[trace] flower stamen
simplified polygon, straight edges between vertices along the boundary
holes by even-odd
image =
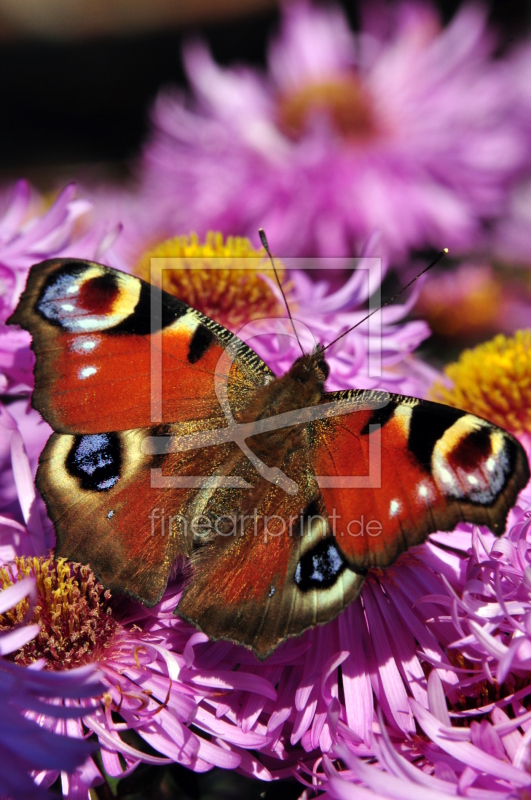
[[[278,102],[279,126],[291,137],[297,139],[303,134],[313,116],[320,113],[328,116],[337,132],[345,139],[360,142],[364,142],[375,137],[378,131],[370,96],[356,76],[351,74],[337,76],[328,80],[306,84],[297,90],[281,97]]]
[[[430,392],[431,399],[461,408],[516,433],[531,432],[531,330],[520,330],[511,339],[501,334],[493,339],[461,354],[458,362],[446,366],[444,371],[452,386],[445,385],[441,382],[435,383]]]
[[[224,240],[222,234],[209,232],[202,244],[196,234],[180,236],[161,243],[147,251],[142,257],[136,269],[138,275],[151,283],[160,284],[162,288],[228,328],[236,330],[249,321],[266,317],[285,316],[285,307],[263,275],[272,275],[272,269],[263,251],[254,250],[249,240],[244,238],[228,237]],[[286,272],[276,260],[277,271],[281,280]],[[283,287],[289,293],[290,283]],[[151,259],[158,259],[153,266]]]
[[[110,592],[99,583],[90,567],[67,562],[64,558],[56,560],[51,557],[18,557],[14,562],[0,569],[0,586],[4,589],[27,576],[34,576],[37,586],[37,599],[31,621],[39,624],[41,629],[38,635],[13,655],[15,661],[25,666],[44,657],[48,670],[62,670],[104,659],[104,652],[110,645],[119,626],[113,617],[110,605]],[[26,599],[0,617],[0,631],[9,629],[26,620],[31,608]]]

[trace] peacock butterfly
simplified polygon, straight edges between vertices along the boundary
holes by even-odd
[[[152,605],[159,601],[175,561],[189,559],[188,579],[176,612],[215,639],[226,639],[249,647],[262,660],[284,640],[335,617],[358,596],[368,569],[388,566],[406,549],[425,540],[431,531],[452,529],[461,520],[488,526],[497,536],[503,533],[509,508],[530,476],[524,448],[511,435],[484,420],[451,407],[380,391],[325,392],[328,368],[322,347],[297,359],[287,373],[277,378],[256,353],[228,330],[176,298],[132,276],[85,260],[49,260],[33,267],[17,309],[8,321],[31,332],[36,359],[33,404],[54,430],[40,458],[36,481],[56,530],[58,556],[90,564],[104,585]],[[163,381],[155,393],[149,367],[156,358]]]

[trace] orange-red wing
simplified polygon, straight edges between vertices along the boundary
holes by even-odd
[[[226,639],[251,647],[259,658],[266,658],[286,637],[299,635],[307,628],[330,621],[358,595],[364,578],[350,570],[338,550],[332,537],[320,496],[311,477],[307,447],[289,449],[281,463],[282,469],[299,487],[297,494],[292,495],[259,477],[245,456],[239,462],[235,470],[254,486],[254,490],[213,495],[201,510],[205,533],[200,545],[191,552],[190,579],[176,612],[215,639]]]
[[[373,566],[387,567],[403,550],[426,539],[430,532],[453,529],[460,520],[486,525],[497,534],[504,533],[507,511],[514,503],[517,493],[529,481],[529,469],[523,448],[511,435],[484,420],[447,406],[385,393],[354,391],[326,394],[322,402],[331,404],[327,418],[312,423],[313,433],[312,463],[338,546],[352,568],[362,572]]]
[[[159,423],[218,418],[218,425],[224,419],[216,396],[214,375],[227,382],[231,408],[236,412],[244,403],[248,394],[273,374],[255,353],[224,328],[177,299],[132,276],[86,261],[65,259],[47,261],[33,267],[18,307],[8,322],[21,325],[31,333],[36,357],[34,405],[57,432],[85,434],[133,429]],[[233,356],[227,359],[227,347]]]
[[[74,435],[52,434],[42,454],[37,475],[37,485],[45,501],[57,535],[57,556],[90,565],[104,585],[114,591],[125,592],[151,605],[158,601],[165,588],[174,560],[189,555],[194,535],[190,506],[200,493],[194,481],[203,482],[212,475],[224,475],[240,453],[232,442],[204,450],[150,456],[142,452],[142,442],[152,431],[139,429],[116,433]],[[182,485],[189,478],[192,485]]]

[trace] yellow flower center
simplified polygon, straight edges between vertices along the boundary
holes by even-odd
[[[136,269],[137,275],[157,285],[223,325],[236,331],[245,323],[258,318],[285,316],[286,310],[269,284],[264,278],[266,274],[274,278],[272,269],[263,252],[254,250],[248,239],[231,237],[224,240],[222,234],[209,232],[203,244],[195,234],[180,236],[157,245],[143,255]],[[286,275],[280,262],[274,261],[281,282]],[[289,296],[289,284],[283,288]]]
[[[379,133],[370,97],[355,75],[346,75],[320,82],[310,83],[296,91],[280,98],[278,104],[279,125],[291,138],[299,138],[304,131],[311,117],[317,113],[326,113],[331,120],[336,130],[343,138],[363,142],[372,138]]]
[[[531,433],[531,330],[517,331],[512,339],[500,334],[493,339],[461,354],[458,362],[448,365],[444,371],[453,384],[452,388],[447,388],[441,383],[434,384],[430,393],[432,399],[469,411],[515,433],[526,431]]]
[[[41,630],[37,636],[13,655],[15,661],[25,666],[43,657],[46,661],[46,669],[59,670],[75,667],[101,658],[104,650],[108,648],[118,627],[109,604],[110,593],[98,582],[90,567],[70,563],[65,560],[41,557],[20,557],[12,564],[0,568],[0,588],[7,588],[28,575],[36,578],[38,598],[31,619],[27,619],[30,608],[29,600],[25,599],[0,617],[0,631],[9,629],[18,624],[31,622],[39,624]]]

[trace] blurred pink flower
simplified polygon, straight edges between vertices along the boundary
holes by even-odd
[[[528,168],[520,177],[519,181],[512,189],[510,199],[504,214],[494,227],[488,240],[489,251],[504,265],[530,266],[531,259],[531,174]],[[518,98],[516,109],[524,125],[529,126],[531,121],[531,42],[528,38],[514,53],[510,59],[510,68],[513,74],[514,85]]]
[[[518,329],[528,328],[531,315],[531,282],[527,281],[525,271],[518,269],[507,270],[497,265],[495,269],[486,259],[480,261],[465,261],[453,268],[440,270],[423,283],[414,312],[429,325],[432,333],[440,337],[439,342],[444,341],[460,348],[483,341],[499,333],[513,333]]]
[[[529,119],[518,110],[524,101],[511,60],[492,59],[493,37],[485,30],[485,12],[477,5],[464,6],[444,30],[432,8],[403,3],[378,15],[355,37],[338,7],[297,3],[284,4],[281,33],[269,47],[269,72],[265,75],[246,67],[227,69],[217,66],[203,44],[196,43],[185,48],[185,64],[194,94],[171,91],[160,93],[153,111],[153,135],[145,150],[142,192],[149,200],[151,220],[167,225],[167,235],[212,229],[257,240],[256,229],[263,226],[277,255],[357,255],[374,229],[382,233],[382,253],[401,258],[411,247],[448,245],[453,250],[469,248],[481,238],[482,221],[501,215],[507,202],[508,190],[522,169],[530,166]]]
[[[36,662],[31,669],[16,664],[5,658],[31,641],[39,633],[39,624],[29,624],[15,627],[11,631],[0,633],[0,694],[2,708],[0,730],[0,797],[33,800],[47,795],[37,789],[41,770],[61,770],[72,772],[82,765],[94,750],[94,746],[84,741],[56,735],[64,727],[72,724],[81,725],[80,714],[89,714],[95,697],[104,690],[94,666],[85,666],[60,675],[41,671],[44,663]],[[0,616],[5,614],[25,598],[29,596],[34,603],[36,598],[35,581],[29,577],[0,592]]]
[[[495,227],[491,237],[490,248],[495,258],[506,266],[530,267],[531,263],[531,183],[529,179],[520,183],[511,194],[510,204],[506,214]],[[531,81],[531,68],[528,76]]]

